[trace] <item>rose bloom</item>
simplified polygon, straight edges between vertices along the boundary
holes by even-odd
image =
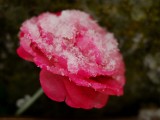
[[[123,87],[125,83],[125,75],[124,77],[125,69],[124,64],[122,56],[119,51],[117,42],[112,33],[109,32],[103,28],[98,25],[97,22],[92,19],[91,16],[86,13],[76,10],[65,10],[58,13],[51,13],[47,12],[42,14],[38,16],[25,21],[21,26],[19,35],[20,41],[20,46],[17,50],[18,55],[22,58],[29,61],[34,62],[37,66],[41,68],[40,77],[40,82],[43,90],[46,95],[51,99],[58,102],[64,101],[70,106],[76,108],[82,108],[86,109],[97,108],[102,108],[106,103],[110,95],[114,95],[119,96],[123,94]]]

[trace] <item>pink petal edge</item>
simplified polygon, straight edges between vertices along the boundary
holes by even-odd
[[[17,54],[22,58],[24,59],[32,62],[33,60],[33,56],[24,50],[23,47],[19,47],[17,50]]]
[[[104,94],[94,90],[95,89],[79,86],[75,85],[73,82],[69,81],[68,77],[64,77],[59,75],[52,74],[51,72],[45,70],[41,70],[40,76],[40,80],[42,87],[42,88],[47,96],[53,100],[61,102],[61,101],[65,101],[69,106],[76,108],[90,109],[95,107],[96,108],[102,108],[106,103],[108,99],[108,95]]]

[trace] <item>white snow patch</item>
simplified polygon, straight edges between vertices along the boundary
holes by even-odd
[[[114,59],[110,59],[112,60],[109,60],[108,64],[106,66],[106,70],[107,70],[111,71],[115,69],[116,65],[116,61]]]
[[[77,73],[78,69],[78,64],[77,57],[75,56],[71,53],[67,51],[63,51],[63,53],[62,53],[67,60],[68,70],[73,73]]]

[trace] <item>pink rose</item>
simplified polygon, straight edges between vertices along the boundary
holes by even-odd
[[[40,77],[40,82],[45,93],[50,99],[61,102],[61,101],[65,101],[70,107],[89,109],[94,108],[102,108],[106,103],[108,99],[109,95],[115,95],[119,96],[123,94],[123,87],[125,83],[125,75],[124,77],[125,70],[124,63],[121,55],[117,46],[118,44],[112,33],[108,32],[103,28],[98,25],[88,14],[80,11],[74,10],[65,10],[61,12],[56,14],[47,12],[40,15],[38,17],[34,17],[28,20],[23,23],[19,34],[20,42],[20,46],[17,51],[18,55],[24,59],[33,62],[41,68]]]

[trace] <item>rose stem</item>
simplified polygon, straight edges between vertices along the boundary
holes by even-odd
[[[28,107],[29,107],[40,97],[43,93],[43,91],[41,87],[40,89],[38,89],[34,95],[27,101],[23,104],[25,105],[23,105],[16,111],[15,115],[17,115],[17,116],[22,114],[24,111],[28,109]]]

